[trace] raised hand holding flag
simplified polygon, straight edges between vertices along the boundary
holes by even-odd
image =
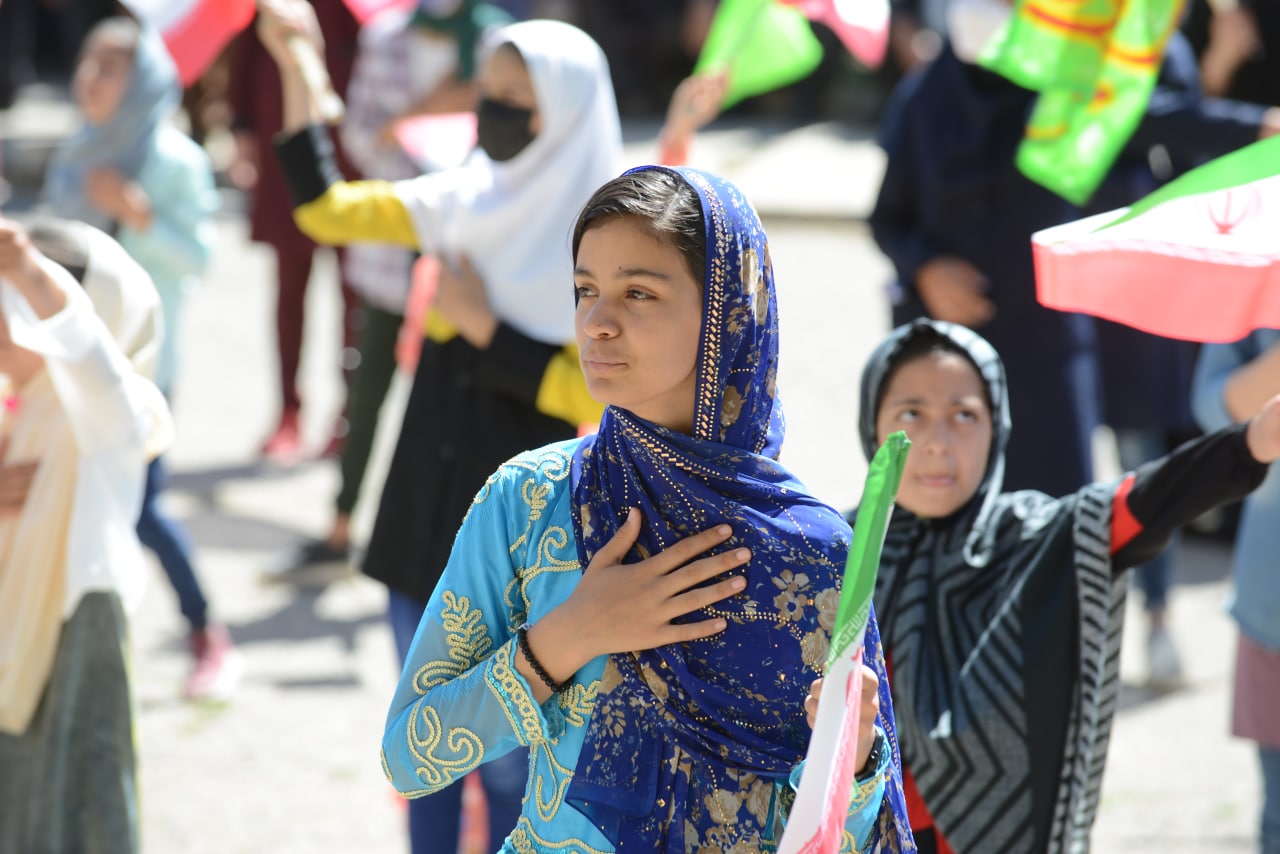
[[[717,9],[693,75],[727,74],[727,82],[721,106],[726,108],[747,97],[765,93],[800,80],[812,72],[821,62],[822,48],[801,12],[772,0],[723,0]]]

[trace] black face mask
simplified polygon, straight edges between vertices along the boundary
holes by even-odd
[[[486,98],[480,100],[477,110],[477,144],[495,162],[505,162],[519,154],[535,137],[528,131],[532,115],[531,110],[511,106]]]

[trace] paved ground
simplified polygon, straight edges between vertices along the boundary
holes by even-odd
[[[145,850],[152,853],[404,851],[400,809],[380,772],[376,746],[395,677],[391,639],[381,617],[386,601],[381,587],[358,576],[307,592],[263,584],[261,575],[283,548],[323,531],[337,476],[332,463],[313,463],[282,471],[258,465],[256,450],[275,416],[270,255],[245,241],[245,224],[232,208],[220,222],[220,247],[206,285],[191,297],[182,333],[183,369],[175,406],[181,435],[169,459],[175,472],[169,506],[191,526],[209,595],[246,656],[248,671],[236,700],[227,706],[189,706],[176,698],[187,664],[181,620],[160,571],[133,628]],[[865,133],[819,125],[807,129],[730,128],[707,135],[694,153],[697,162],[735,177],[765,214],[779,276],[785,346],[782,381],[790,424],[786,461],[821,495],[841,507],[856,500],[863,468],[856,442],[856,376],[862,360],[888,325],[881,289],[888,270],[858,219],[870,208],[880,162]],[[1179,551],[1173,619],[1191,681],[1187,690],[1162,697],[1127,686],[1113,740],[1095,843],[1098,852],[1247,851],[1257,808],[1256,775],[1249,747],[1226,737],[1232,631],[1220,608],[1226,590],[1224,550],[1193,543]],[[330,265],[316,269],[303,370],[308,438],[319,447],[338,405],[336,302]],[[1131,620],[1123,661],[1130,682],[1141,676],[1141,617]],[[364,536],[391,434],[384,432],[356,532]],[[399,382],[384,415],[390,432],[397,428],[406,388]],[[651,157],[644,126],[628,128],[636,161]],[[10,165],[18,146],[12,117],[0,115]],[[53,112],[25,117],[28,136],[53,126]]]

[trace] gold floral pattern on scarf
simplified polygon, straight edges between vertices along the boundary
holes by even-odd
[[[685,838],[686,850],[704,854],[725,852],[758,852],[772,846],[769,839],[760,837],[760,829],[766,826],[771,812],[775,806],[777,793],[774,782],[749,771],[726,768],[715,773],[719,784],[689,811],[691,816],[701,813],[712,821],[700,838],[695,821],[686,821]],[[755,820],[755,824],[740,821],[740,815],[744,812]]]
[[[721,415],[722,437],[726,430],[736,422],[742,410],[743,398],[736,386],[728,385],[725,390],[722,404]]]
[[[805,607],[813,603],[807,592],[811,585],[809,576],[802,572],[795,572],[790,569],[784,569],[771,578],[772,582],[781,592],[774,597],[773,604],[778,610],[778,616],[785,621],[797,622],[803,618]]]

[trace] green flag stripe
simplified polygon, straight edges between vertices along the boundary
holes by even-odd
[[[1135,203],[1125,215],[1099,228],[1099,231],[1133,219],[1168,201],[1179,197],[1212,192],[1258,181],[1280,174],[1280,135],[1257,142],[1212,161],[1183,175]]]
[[[868,472],[855,523],[852,542],[847,559],[828,662],[836,662],[863,632],[868,620],[885,534],[902,476],[910,441],[901,430],[888,437],[873,457]]]

